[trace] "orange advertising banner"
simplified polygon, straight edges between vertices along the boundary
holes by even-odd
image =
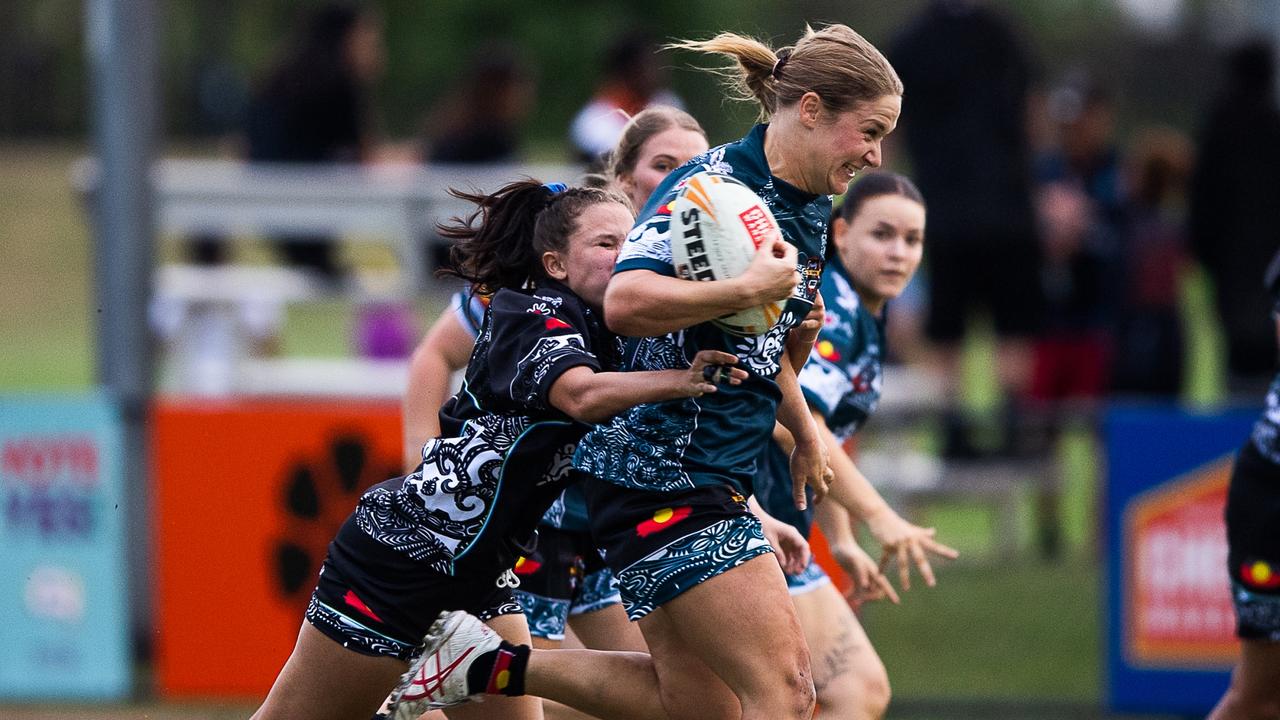
[[[156,676],[159,693],[171,697],[264,697],[292,649],[327,545],[366,487],[400,474],[400,416],[398,403],[334,400],[159,401],[153,409],[152,435],[156,564]]]

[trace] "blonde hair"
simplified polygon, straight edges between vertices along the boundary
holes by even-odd
[[[646,108],[631,118],[622,131],[616,146],[609,154],[608,175],[616,180],[620,175],[634,172],[642,146],[651,138],[674,127],[698,133],[706,140],[706,133],[697,120],[685,111],[669,106],[657,105]]]
[[[896,72],[882,53],[855,31],[843,24],[834,24],[815,30],[807,25],[801,39],[793,46],[774,49],[757,39],[732,33],[722,33],[708,40],[685,40],[671,43],[666,47],[729,56],[736,65],[714,71],[723,78],[733,99],[757,103],[761,107],[760,118],[767,120],[779,109],[795,104],[807,92],[816,92],[826,110],[839,113],[848,110],[858,103],[889,95],[901,95],[904,87]]]

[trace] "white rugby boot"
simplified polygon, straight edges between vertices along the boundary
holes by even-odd
[[[390,715],[395,720],[414,720],[428,710],[449,707],[464,703],[470,700],[467,679],[468,670],[478,657],[500,646],[501,637],[477,618],[463,611],[443,612],[433,624],[424,638],[424,650],[401,678],[400,683],[390,697]]]

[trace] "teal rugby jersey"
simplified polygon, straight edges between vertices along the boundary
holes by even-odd
[[[857,432],[875,410],[880,398],[882,383],[882,362],[885,344],[883,320],[875,318],[862,303],[838,259],[828,263],[821,287],[825,308],[824,326],[806,364],[800,374],[801,387],[810,406],[820,413],[836,437],[843,441]],[[771,441],[765,451],[756,487],[758,498],[765,510],[776,518],[792,525],[808,538],[813,510],[801,511],[794,506],[788,456]]]
[[[686,369],[697,351],[711,349],[735,353],[749,376],[740,386],[721,385],[718,392],[700,397],[637,406],[596,427],[579,443],[574,466],[604,480],[640,490],[667,491],[728,483],[749,494],[762,447],[771,435],[781,394],[773,377],[778,373],[788,331],[803,321],[819,291],[831,204],[830,196],[809,194],[771,175],[763,149],[767,125],[757,125],[744,139],[715,148],[693,159],[669,175],[649,199],[621,251],[615,273],[644,269],[674,277],[670,241],[670,205],[687,177],[704,170],[730,175],[757,193],[774,214],[784,238],[797,247],[801,281],[777,325],[762,336],[750,338],[737,337],[708,322],[684,330],[656,337],[627,339],[623,370]]]

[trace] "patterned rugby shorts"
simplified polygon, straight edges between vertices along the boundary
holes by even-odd
[[[772,552],[756,517],[750,511],[744,497],[729,485],[704,487],[670,492],[639,491],[590,477],[583,482],[593,537],[618,581],[623,606],[631,620],[637,620],[691,588],[760,555]]]
[[[601,554],[595,547],[588,532],[565,530],[544,525],[538,527],[537,547],[530,556],[519,558],[513,571],[521,582],[513,594],[524,609],[532,636],[551,640],[563,640],[567,621],[571,617],[593,612],[621,602],[616,583]]]
[[[830,579],[822,568],[811,557],[807,566],[799,574],[785,576],[789,594],[793,596],[802,595],[812,591],[823,585],[831,583]]]
[[[486,621],[501,615],[514,615],[522,612],[506,581],[496,573],[483,579],[450,576],[436,571],[372,539],[357,526],[353,516],[348,518],[331,544],[304,618],[321,632],[344,647],[365,655],[388,656],[409,662],[420,653],[423,636],[442,611],[465,610]]]
[[[1280,642],[1280,530],[1280,468],[1260,454],[1251,440],[1246,442],[1239,455],[1231,477],[1226,513],[1226,520],[1229,548],[1228,563],[1237,618],[1237,634],[1241,639]]]

